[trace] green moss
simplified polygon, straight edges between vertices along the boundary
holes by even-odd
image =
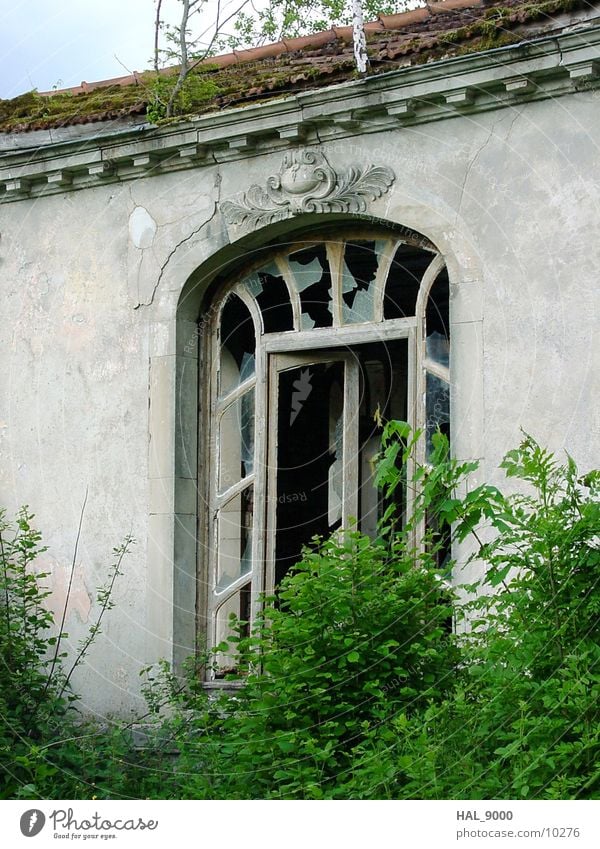
[[[43,103],[44,99],[34,91],[29,91],[13,99],[5,100],[0,99],[0,123],[11,118],[22,118],[35,113],[40,109]]]
[[[521,39],[513,35],[507,30],[514,24],[510,17],[514,15],[519,15],[519,22],[525,22],[567,11],[578,5],[578,0],[548,0],[548,2],[534,4],[511,8],[498,6],[486,10],[482,19],[477,20],[470,24],[445,33],[440,37],[440,41],[445,44],[461,44],[468,41],[473,43],[467,47],[463,47],[458,50],[459,55],[476,51],[482,51],[513,43]]]
[[[522,42],[522,35],[508,32],[499,33],[495,33],[492,37],[486,36],[476,39],[467,46],[464,46],[457,51],[457,55],[465,55],[494,49]]]
[[[105,116],[110,112],[110,118],[135,106],[143,107],[143,93],[138,86],[108,86],[91,92],[76,94],[61,92],[47,96],[41,96],[33,91],[13,99],[0,101],[0,130],[7,131],[28,128],[34,129],[39,127],[73,123]]]
[[[187,76],[172,105],[172,117],[190,114],[200,111],[220,93],[220,89],[215,79],[207,79],[206,73],[198,73],[194,71]],[[166,118],[167,106],[170,102],[178,80],[177,76],[173,75],[154,77],[148,88],[147,107],[147,115],[149,120],[156,123],[160,123]]]
[[[466,27],[462,27],[455,30],[444,33],[442,40],[447,43],[455,43],[460,42],[464,40],[468,37],[467,29]]]
[[[177,76],[177,68],[173,73],[162,75],[158,82],[153,71],[141,73],[139,85],[109,86],[78,94],[59,92],[43,97],[33,90],[10,100],[0,100],[0,132],[51,127],[116,117],[147,108],[150,120],[163,120],[165,99]],[[176,105],[177,117],[199,113],[226,106],[231,106],[257,99],[273,99],[275,92],[317,86],[353,77],[354,63],[350,57],[341,57],[326,71],[318,66],[295,68],[288,55],[277,59],[233,65],[223,68],[212,62],[198,66],[189,77]],[[420,65],[450,55],[463,55],[497,48],[521,41],[523,36],[513,31],[517,25],[571,10],[582,5],[582,0],[547,0],[508,8],[501,5],[486,9],[480,18],[471,23],[439,35],[436,42],[424,48],[422,40],[416,35],[404,45],[398,64],[408,58],[411,64]],[[374,62],[373,72],[390,71],[390,61]]]

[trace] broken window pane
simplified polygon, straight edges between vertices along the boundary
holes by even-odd
[[[289,259],[289,264],[293,274],[294,284],[300,295],[302,319],[302,329],[310,329],[314,327],[327,327],[332,326],[332,307],[331,276],[324,244],[293,253]]]
[[[438,276],[430,290],[426,310],[426,357],[445,367],[449,366],[450,341],[449,320],[449,282],[446,268]]]
[[[300,559],[302,548],[316,535],[326,536],[340,525],[342,501],[341,494],[343,452],[343,423],[344,363],[339,361],[307,365],[281,372],[279,376],[279,394],[277,455],[276,528],[276,565],[275,584],[279,583],[290,567]]]
[[[233,294],[228,298],[221,315],[220,340],[221,346],[220,353],[219,396],[225,395],[246,379],[254,374],[255,366],[255,335],[254,324],[249,311],[240,298]]]
[[[449,428],[450,424],[450,388],[449,383],[430,372],[426,373],[426,450],[428,459],[433,449],[432,436],[438,429],[449,438],[450,434]]]
[[[376,277],[379,261],[379,256],[386,242],[365,241],[346,243],[342,268],[342,313],[343,323],[358,323],[373,320],[374,281]]]
[[[251,550],[252,545],[253,487],[252,484],[232,498],[219,510],[217,520],[217,536],[218,552],[216,593],[223,592],[243,575],[250,573],[252,566]]]
[[[293,313],[287,286],[275,263],[272,263],[246,278],[245,285],[248,290],[256,299],[262,314],[264,329],[265,333],[293,330]]]
[[[389,271],[386,286],[384,300],[384,319],[395,319],[415,315],[417,298],[420,282],[433,257],[431,253],[413,246],[402,244],[397,250]]]
[[[219,473],[219,488],[221,493],[252,473],[254,465],[254,389],[250,389],[228,406],[221,416],[219,432],[219,452],[220,456]]]

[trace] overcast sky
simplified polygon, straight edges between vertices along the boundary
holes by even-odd
[[[41,91],[77,85],[83,80],[92,81],[123,75],[133,70],[142,70],[149,67],[153,49],[155,8],[153,0],[0,0],[0,98],[8,98],[35,88]],[[164,1],[163,6],[173,8],[175,20],[180,7],[174,0]]]

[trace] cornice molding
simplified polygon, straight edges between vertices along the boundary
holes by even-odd
[[[91,136],[89,126],[77,137],[56,140],[56,131],[30,133],[31,147],[0,152],[0,203],[15,201],[241,159],[299,146],[318,147],[320,142],[400,129],[410,126],[519,105],[526,102],[559,97],[600,86],[600,26],[547,37],[509,47],[396,70],[392,72],[245,107],[232,108],[173,125],[158,128],[148,124],[120,129],[102,124]]]

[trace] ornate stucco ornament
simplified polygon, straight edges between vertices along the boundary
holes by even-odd
[[[278,174],[267,178],[266,188],[254,184],[237,200],[228,200],[221,204],[222,213],[229,224],[239,226],[243,225],[262,226],[303,213],[343,212],[366,213],[367,201],[377,199],[385,193],[396,179],[393,170],[384,166],[369,166],[363,169],[354,166],[339,172],[331,166],[322,152],[312,149],[303,149],[286,153]]]

